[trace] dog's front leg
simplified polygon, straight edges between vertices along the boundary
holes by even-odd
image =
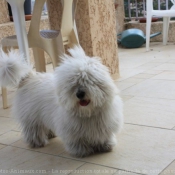
[[[48,130],[42,123],[41,121],[39,124],[39,121],[35,121],[35,123],[30,122],[26,123],[28,122],[23,123],[22,128],[23,126],[22,130],[24,137],[24,138],[29,145],[30,147],[35,148],[39,147],[43,147],[48,143],[48,139],[47,136]]]

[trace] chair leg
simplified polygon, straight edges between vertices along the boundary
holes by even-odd
[[[61,35],[59,35],[57,39],[57,43],[56,41],[54,45],[56,47],[48,48],[47,52],[50,57],[52,61],[53,67],[54,68],[58,66],[60,60],[59,57],[63,55],[65,52],[65,51]]]
[[[168,40],[168,35],[169,25],[170,17],[164,17],[163,20],[163,45],[166,45]]]
[[[39,72],[46,72],[46,66],[45,62],[44,51],[42,49],[38,48],[33,48],[33,52],[35,63],[36,71]]]
[[[151,24],[151,16],[152,18],[151,14],[147,14],[147,18],[146,27],[146,51],[149,51],[150,38]]]
[[[74,22],[74,28],[73,28],[77,42],[78,45],[79,43],[79,39],[77,29],[75,19]]]
[[[70,46],[68,47],[73,47],[75,45],[79,45],[79,40],[77,34],[76,36],[76,31],[73,29],[70,35],[70,39],[71,41],[68,45]]]
[[[7,89],[5,88],[1,88],[2,90],[2,97],[3,107],[4,109],[8,108],[7,99]]]
[[[61,55],[65,52],[59,52],[61,53],[56,52],[52,51],[54,52],[48,53],[52,61],[53,66],[54,70],[58,65],[60,60],[59,59],[59,55]]]
[[[2,95],[3,109],[7,109],[8,107],[8,103],[7,100],[8,102],[7,97],[7,89],[2,87],[1,86]],[[7,47],[2,47],[2,49],[7,55],[8,51]]]

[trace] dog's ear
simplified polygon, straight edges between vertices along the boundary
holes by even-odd
[[[71,55],[73,58],[81,58],[86,56],[86,55],[83,49],[80,45],[75,45],[74,47],[68,50],[68,51]]]

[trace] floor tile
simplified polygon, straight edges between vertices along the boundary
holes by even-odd
[[[133,57],[130,59],[129,60],[127,55],[127,57],[122,57],[122,60],[120,56],[119,55],[120,63],[120,68],[121,70],[126,69],[130,69],[139,68],[141,66],[142,66],[152,60],[151,58],[147,59],[148,60],[144,59],[140,59],[140,54],[136,54],[138,55],[135,55],[135,57]],[[141,67],[141,69],[145,70],[147,68],[143,67],[143,68]]]
[[[12,131],[21,132],[21,128],[19,124],[17,122],[16,126],[12,129]]]
[[[0,144],[0,149],[1,149],[5,147],[7,146],[5,145],[4,145]]]
[[[116,168],[142,174],[143,173],[150,174],[154,171],[158,169],[158,170],[162,170],[170,164],[175,158],[175,130],[167,130],[147,127],[132,125],[125,125],[123,131],[120,135],[117,147],[113,151],[113,152],[101,154],[93,155],[79,160],[86,161],[90,163],[94,163],[111,167],[112,168]],[[71,157],[67,153],[63,153],[62,156]],[[151,175],[157,174],[156,172]]]
[[[118,170],[102,166],[91,164],[87,163],[85,164],[71,173],[70,175],[75,174],[84,175],[84,174],[88,175],[92,175],[92,174],[96,175],[100,175],[104,174],[108,175],[112,175]]]
[[[77,161],[69,159],[54,156],[50,155],[42,154],[39,156],[35,157],[35,158],[18,165],[15,166],[14,169],[19,169],[32,170],[35,172],[39,171],[37,170],[41,170],[44,172],[39,174],[57,175],[55,174],[63,175],[70,174],[70,173],[75,171],[76,169],[84,164],[84,162]]]
[[[129,96],[121,95],[119,96],[121,97],[123,102],[125,102],[132,98],[133,98],[133,96]]]
[[[175,81],[175,71],[169,72],[171,71],[166,71],[164,72],[159,74],[151,78],[152,79],[165,80],[170,80]]]
[[[115,82],[119,90],[121,91],[130,87],[143,81],[145,81],[145,79],[141,78],[137,78],[131,77],[129,78],[128,78],[124,80],[120,80]]]
[[[134,78],[134,76],[129,78],[128,78],[124,80],[119,81],[121,80],[116,81],[116,83],[121,82],[131,83],[135,83],[135,84],[139,83],[143,81],[145,81],[145,79],[141,78]]]
[[[175,173],[175,161],[173,161],[164,171],[159,174],[161,175],[174,175]]]
[[[0,169],[7,170],[12,170],[10,169],[17,170],[32,170],[35,172],[32,174],[44,174],[42,173],[37,173],[38,170],[42,170],[45,174],[68,174],[69,172],[74,170],[84,164],[84,162],[77,161],[69,159],[58,157],[40,153],[35,152],[23,149],[12,147],[7,147],[0,150],[0,158],[1,156],[0,163]],[[30,174],[32,173],[28,173],[26,174]]]
[[[123,91],[122,90],[122,95],[140,96],[147,97],[152,97],[168,99],[175,99],[175,81],[156,80],[148,79],[127,89]]]
[[[166,59],[166,60],[158,55],[154,57],[156,58],[151,62],[154,63],[162,63],[162,64],[166,63],[170,60],[172,59]]]
[[[8,145],[13,143],[17,141],[18,139],[19,141],[21,137],[21,133],[20,132],[10,131],[4,134],[0,135],[0,142],[1,144],[5,144]]]
[[[8,108],[7,109],[3,109],[2,98],[0,95],[0,117],[11,117],[11,109],[12,103],[15,93],[16,92],[10,92],[12,91],[9,92],[8,90],[8,96],[7,94],[8,102]]]
[[[34,158],[40,155],[39,153],[34,152],[23,149],[15,148],[16,147],[7,146],[7,147],[0,149],[0,169],[9,169],[17,165]]]
[[[172,59],[167,62],[168,63],[175,63],[175,59]]]
[[[125,70],[120,70],[120,78],[118,80],[120,81],[125,80],[136,75],[140,73],[143,73],[145,70],[140,69],[142,70],[138,69],[123,69]]]
[[[44,146],[46,147],[38,148],[31,148],[27,145],[23,139],[20,140],[12,144],[14,146],[21,148],[23,148],[39,152],[46,153],[54,155],[58,155],[65,151],[64,147],[62,143],[59,138],[52,138],[54,139],[50,139],[48,145]]]
[[[164,63],[159,62],[161,63],[157,62],[150,62],[145,64],[144,64],[136,68],[138,68],[148,70],[152,69],[163,64]]]
[[[165,70],[168,71],[166,70],[171,71],[175,71],[175,64],[171,63],[166,63],[164,64],[163,64],[154,68],[153,70]]]
[[[0,108],[0,117],[7,117],[7,118],[11,117],[11,108],[3,109],[1,106]]]
[[[142,73],[155,75],[162,73],[164,71],[154,70],[148,70]]]
[[[8,96],[8,106],[10,106],[6,109],[3,109],[2,97],[0,95],[0,117],[11,117],[11,106],[12,100],[9,96],[9,93]]]
[[[126,101],[124,105],[124,110],[125,122],[128,123],[157,127],[172,129],[175,125],[175,100],[159,99],[155,98],[137,97],[133,97],[133,98]]]
[[[5,133],[11,130],[17,126],[15,125],[17,125],[13,119],[4,117],[0,117],[0,135]]]
[[[137,78],[148,79],[152,77],[154,77],[154,75],[150,74],[140,73],[140,74],[133,76],[133,78]]]
[[[153,63],[159,63],[163,64],[168,63],[168,61],[172,60],[172,55],[174,54],[170,53],[169,58],[164,59],[166,58],[164,57],[167,57],[167,53],[165,52],[166,53],[160,52],[159,53],[159,54],[154,55],[154,57],[153,61],[150,62]]]
[[[140,175],[140,173],[138,174],[137,172],[137,174],[129,171],[125,171],[119,170],[114,174],[112,175]]]
[[[123,82],[116,82],[116,84],[119,90],[121,91],[133,86],[134,85],[137,83],[130,82],[126,82],[122,81]]]

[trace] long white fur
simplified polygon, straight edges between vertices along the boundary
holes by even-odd
[[[123,121],[122,101],[118,95],[118,91],[111,77],[107,68],[101,63],[99,58],[91,58],[86,55],[80,46],[75,46],[74,48],[69,50],[71,56],[65,54],[62,58],[62,62],[53,74],[47,73],[36,73],[32,71],[31,66],[26,64],[22,61],[21,56],[12,50],[8,56],[1,52],[0,61],[0,77],[1,85],[18,85],[19,87],[17,91],[13,106],[13,114],[20,124],[21,125],[23,134],[26,141],[31,147],[41,147],[48,143],[48,137],[52,137],[54,133],[62,139],[66,149],[70,154],[81,157],[86,156],[95,152],[111,151],[116,143],[116,138],[115,134],[121,129]],[[90,103],[86,106],[79,106],[79,100],[76,96],[76,92],[82,88],[86,93],[85,100],[90,100]]]
[[[23,56],[16,51],[15,50],[11,50],[8,55],[6,54],[1,50],[0,53],[0,85],[5,87],[8,86],[17,86],[21,80],[21,78],[25,77],[28,72],[32,70],[32,66],[31,65],[27,65],[27,63],[25,63]]]

